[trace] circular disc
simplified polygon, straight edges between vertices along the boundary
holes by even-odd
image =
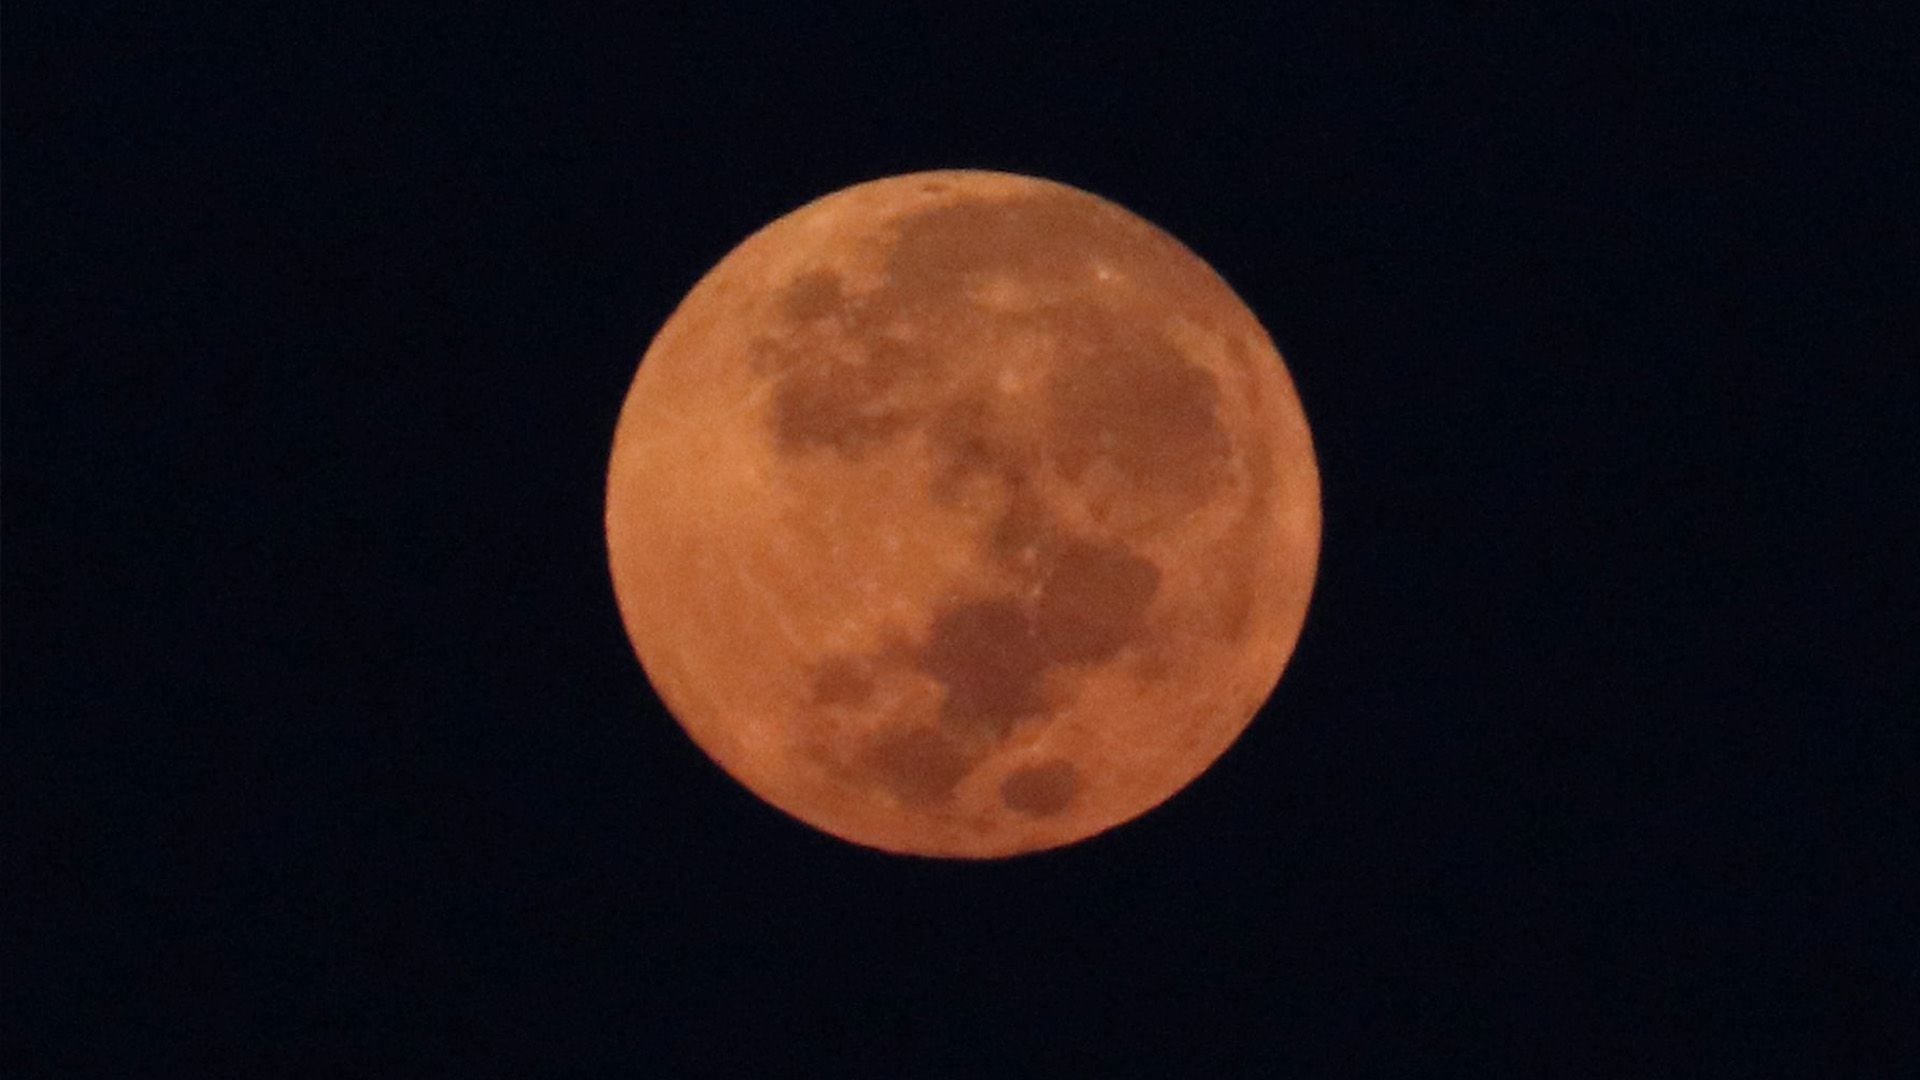
[[[1296,643],[1315,576],[1321,524],[1318,473],[1302,405],[1273,342],[1225,281],[1175,239],[1115,204],[1059,183],[1003,173],[945,170],[874,180],[823,197],[775,221],[736,247],[691,290],[647,350],[619,417],[608,477],[606,524],[612,575],[627,632],[651,682],[690,737],[729,774],[771,804],[827,833],[889,851],[953,857],[997,857],[1067,844],[1134,818],[1172,796],[1220,756],[1269,697]]]

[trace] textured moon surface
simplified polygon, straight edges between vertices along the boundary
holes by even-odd
[[[613,581],[626,630],[655,690],[695,743],[736,780],[782,811],[840,838],[888,851],[959,858],[999,857],[1069,844],[1141,815],[1189,784],[1228,748],[1270,697],[1300,635],[1316,571],[1321,529],[1319,480],[1307,422],[1290,376],[1267,333],[1223,279],[1172,237],[1112,202],[1052,181],[986,171],[937,171],[864,182],[809,203],[749,237],[697,282],[645,353],[618,420],[607,484],[606,527]]]

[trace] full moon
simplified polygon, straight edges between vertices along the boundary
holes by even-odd
[[[836,837],[889,852],[952,858],[998,858],[1071,844],[1135,818],[1169,799],[1219,758],[1269,700],[1299,638],[1316,572],[1322,523],[1318,470],[1300,398],[1272,339],[1226,282],[1179,241],[1117,204],[1062,183],[1004,173],[959,169],[897,176],[850,186],[795,209],[741,242],[692,288],[646,350],[618,418],[607,479],[606,528],[612,578],[624,625],[650,683],[692,740],[728,774],[774,807]]]

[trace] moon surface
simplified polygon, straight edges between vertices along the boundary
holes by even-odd
[[[1176,794],[1222,754],[1268,700],[1299,638],[1316,572],[1321,528],[1319,477],[1303,406],[1271,338],[1228,285],[1180,242],[1118,205],[1065,184],[1005,173],[963,170],[909,174],[859,184],[814,200],[748,237],[693,287],[646,351],[618,419],[607,482],[606,528],[613,582],[626,630],[651,684],[694,742],[735,779],[772,805],[828,834],[885,851],[954,858],[996,858],[1070,844],[1137,817]]]

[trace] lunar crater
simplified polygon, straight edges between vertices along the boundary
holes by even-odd
[[[1047,817],[1064,811],[1073,801],[1080,785],[1079,771],[1071,761],[1056,759],[1039,764],[1025,766],[1010,772],[999,785],[1000,800],[1007,808],[1028,817]]]

